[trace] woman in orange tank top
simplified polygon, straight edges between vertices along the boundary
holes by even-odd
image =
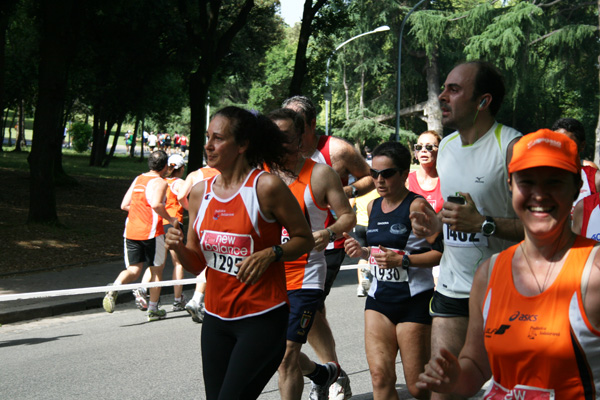
[[[201,345],[206,399],[256,399],[276,371],[285,353],[288,315],[289,311],[283,261],[291,261],[310,251],[314,245],[312,232],[295,198],[285,183],[279,177],[257,169],[264,163],[270,166],[282,166],[286,153],[284,136],[274,123],[264,116],[235,107],[226,107],[215,114],[208,127],[205,147],[208,166],[218,169],[220,174],[197,184],[191,190],[188,209],[190,225],[185,246],[182,232],[174,227],[169,230],[165,241],[170,248],[174,249],[185,269],[197,275],[207,267],[206,312],[202,326]],[[281,244],[282,225],[289,232],[290,240]]]
[[[574,234],[571,230],[570,211],[573,199],[577,197],[581,183],[579,158],[576,143],[567,136],[545,129],[523,136],[513,149],[513,156],[508,167],[513,206],[525,229],[525,240],[492,257],[481,265],[476,274],[470,298],[470,314],[467,340],[458,358],[443,349],[433,356],[420,377],[420,386],[438,392],[474,396],[491,376],[491,380],[483,399],[596,399],[600,394],[600,258],[595,241]]]

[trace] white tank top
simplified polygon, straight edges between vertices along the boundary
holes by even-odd
[[[506,153],[509,143],[515,138],[522,135],[515,129],[496,123],[481,138],[471,145],[463,146],[458,132],[453,133],[442,140],[439,147],[437,165],[443,199],[458,192],[465,192],[470,194],[481,215],[502,218],[515,218],[507,183]],[[443,228],[444,240],[444,250],[440,265],[440,273],[437,289],[443,295],[454,298],[468,298],[472,284],[474,274],[478,265],[493,254],[501,251],[515,243],[492,236],[488,238],[479,233],[469,234],[451,231],[445,224]]]

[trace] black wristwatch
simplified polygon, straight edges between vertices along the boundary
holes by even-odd
[[[496,224],[493,218],[489,216],[486,216],[481,228],[481,232],[485,237],[489,237],[495,233],[496,229]]]
[[[410,259],[408,255],[404,254],[402,260],[402,265],[401,265],[404,270],[408,270],[408,269],[410,265]]]
[[[350,185],[351,189],[351,194],[350,198],[354,198],[358,197],[358,190],[354,185]]]
[[[276,257],[275,262],[279,262],[283,255],[283,251],[281,247],[277,245],[274,245],[272,248],[274,253]]]
[[[329,234],[329,241],[330,243],[335,241],[337,237],[336,233],[331,229],[330,228],[326,228],[326,229]]]

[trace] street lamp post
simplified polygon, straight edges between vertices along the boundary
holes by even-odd
[[[350,42],[360,37],[379,32],[389,31],[390,27],[386,25],[377,28],[371,31],[360,34],[353,37],[345,41],[336,47],[328,58],[327,62],[326,71],[326,81],[324,97],[325,101],[325,109],[326,127],[325,134],[329,136],[329,114],[330,102],[332,99],[332,94],[329,85],[329,71],[330,61],[334,54],[341,48]]]
[[[397,142],[399,139],[400,108],[401,81],[401,60],[402,40],[403,30],[406,22],[408,18],[425,0],[421,0],[410,10],[404,18],[401,25],[399,36],[399,51],[398,58],[397,93],[396,118],[395,141]]]

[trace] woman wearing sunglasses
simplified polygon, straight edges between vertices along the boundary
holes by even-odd
[[[367,247],[361,247],[359,243],[346,233],[345,251],[351,257],[358,257],[369,260],[371,271],[374,277],[365,305],[365,345],[375,398],[397,398],[395,364],[396,356],[400,351],[407,387],[415,398],[429,398],[429,391],[416,388],[416,381],[429,357],[431,321],[428,310],[428,305],[433,292],[433,280],[430,268],[439,263],[441,252],[433,237],[428,239],[418,238],[413,234],[409,214],[420,207],[429,207],[429,203],[421,196],[409,191],[405,184],[409,172],[411,157],[410,151],[400,143],[387,142],[378,146],[373,152],[371,174],[377,191],[381,197],[370,202],[368,207],[369,221],[367,232]]]
[[[437,213],[442,209],[444,199],[441,194],[440,183],[436,167],[438,147],[441,139],[439,134],[434,131],[424,131],[419,137],[417,142],[414,146],[414,155],[419,163],[419,169],[409,173],[408,180],[408,187],[411,191],[421,195],[428,201]]]

